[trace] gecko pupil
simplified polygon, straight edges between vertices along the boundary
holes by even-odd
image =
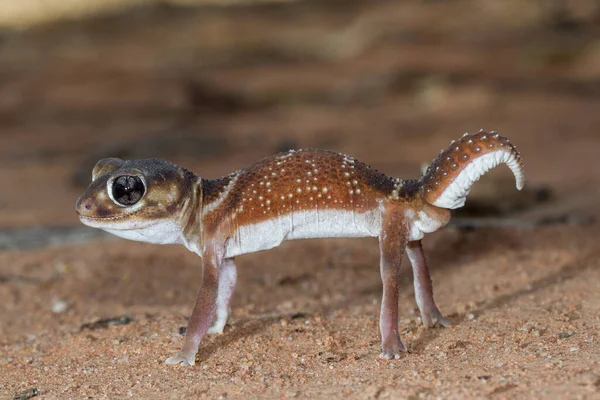
[[[137,203],[143,196],[145,192],[145,187],[143,182],[140,177],[136,176],[125,175],[117,177],[113,184],[113,197],[119,204],[127,206]]]

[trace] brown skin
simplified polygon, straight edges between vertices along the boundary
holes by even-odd
[[[192,173],[163,160],[155,159],[125,161],[114,158],[99,160],[93,171],[93,181],[77,201],[76,209],[80,217],[102,221],[103,219],[112,220],[126,219],[130,221],[136,220],[140,222],[161,219],[170,219],[177,215],[181,215],[183,210],[190,201],[197,177]],[[117,204],[110,199],[106,190],[108,181],[122,175],[143,176],[147,183],[146,192],[140,201],[132,207],[124,207]]]
[[[351,210],[359,213],[376,208],[380,200],[390,197],[396,188],[402,197],[398,201],[404,202],[417,194],[418,188],[415,181],[410,181],[411,184],[387,176],[365,164],[343,155],[329,151],[317,150],[303,150],[292,153],[283,153],[266,158],[234,174],[215,180],[202,180],[203,192],[203,202],[205,206],[217,201],[227,189],[231,189],[227,198],[217,207],[207,214],[205,228],[211,231],[218,229],[225,219],[242,206],[242,211],[237,212],[235,224],[242,225],[260,222],[296,211],[327,209]]]
[[[188,323],[186,333],[184,344],[175,357],[178,360],[185,360],[192,365],[196,361],[188,357],[195,357],[199,344],[208,331],[214,319],[216,308],[216,302],[218,294],[219,270],[223,260],[224,245],[209,243],[205,248],[202,256],[203,262],[203,277],[200,291],[197,296],[192,315]]]
[[[470,162],[476,158],[494,151],[503,150],[513,153],[522,169],[522,161],[520,155],[513,144],[509,142],[507,138],[493,132],[480,131],[474,134],[466,135],[452,143],[447,149],[443,151],[431,163],[421,181],[423,185],[423,196],[424,200],[432,204],[455,178],[463,171]]]
[[[442,326],[446,327],[452,324],[444,318],[433,300],[433,296],[428,295],[433,293],[433,286],[423,250],[421,240],[409,242],[406,248],[407,255],[411,263],[414,277],[415,295],[419,310],[420,310],[422,323],[427,327]]]
[[[235,272],[233,258],[225,259],[227,243],[238,235],[240,226],[251,226],[299,211],[333,210],[356,215],[371,212],[381,212],[381,231],[379,235],[381,258],[380,268],[383,290],[380,320],[383,358],[397,358],[406,348],[401,342],[398,331],[398,283],[401,260],[405,248],[413,268],[416,298],[425,326],[449,326],[434,302],[432,284],[420,241],[423,234],[439,229],[449,221],[450,211],[432,205],[475,158],[502,148],[519,162],[515,174],[523,178],[522,163],[513,145],[499,135],[479,132],[465,136],[437,157],[421,180],[403,180],[391,178],[350,157],[328,151],[316,150],[291,151],[264,159],[245,169],[216,180],[201,179],[189,171],[163,160],[156,159],[125,161],[113,158],[99,161],[93,172],[93,181],[77,202],[77,210],[84,223],[111,231],[124,237],[156,243],[182,243],[202,257],[204,270],[202,283],[187,330],[182,349],[166,362],[193,365],[198,346],[213,322],[218,307],[228,304],[236,280],[219,274],[222,267]],[[123,184],[117,189],[120,179],[133,182],[124,193]],[[134,203],[123,205],[120,199],[127,199],[135,197]]]
[[[388,205],[383,214],[383,223],[381,235],[379,239],[380,249],[380,271],[383,287],[382,300],[380,314],[380,329],[382,340],[382,357],[387,359],[398,358],[400,353],[406,351],[405,345],[401,342],[398,331],[398,292],[401,262],[405,246],[408,241],[408,231],[403,214],[403,209],[395,205]]]

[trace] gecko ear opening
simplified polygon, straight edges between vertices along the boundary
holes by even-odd
[[[96,180],[99,177],[106,174],[111,172],[121,167],[124,163],[124,161],[118,158],[105,158],[98,161],[93,169],[92,174],[92,181]]]

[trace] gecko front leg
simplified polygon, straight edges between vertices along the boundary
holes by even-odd
[[[383,287],[382,300],[380,314],[380,330],[382,341],[382,352],[379,358],[391,359],[400,357],[400,352],[406,352],[406,347],[401,341],[398,331],[398,308],[400,267],[404,249],[408,240],[403,216],[399,209],[384,210],[382,230],[379,240],[380,248],[380,270]]]
[[[407,255],[411,263],[414,277],[414,286],[416,302],[420,311],[422,322],[426,327],[440,326],[445,327],[451,326],[450,322],[444,318],[436,305],[434,301],[432,283],[422,247],[421,240],[409,242],[406,247]]]
[[[207,332],[209,334],[222,334],[228,318],[230,310],[230,302],[235,289],[237,275],[236,266],[233,258],[223,260],[219,273],[218,293],[216,311],[216,318],[212,325]]]
[[[188,322],[184,344],[180,351],[174,356],[167,359],[166,364],[181,364],[185,366],[193,366],[195,363],[195,356],[198,350],[199,344],[208,331],[211,324],[214,319],[217,306],[217,301],[219,281],[219,271],[222,264],[224,251],[223,247],[208,246],[203,252],[202,258],[204,263],[204,268],[201,288],[196,300],[192,314]]]

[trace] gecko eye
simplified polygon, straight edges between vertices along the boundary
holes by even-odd
[[[112,194],[114,199],[119,205],[128,206],[135,204],[142,198],[146,189],[143,180],[138,176],[126,175],[122,175],[115,179],[112,186]]]

